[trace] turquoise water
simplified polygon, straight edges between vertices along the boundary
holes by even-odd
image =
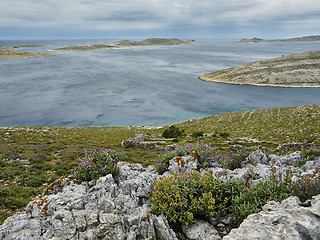
[[[0,126],[114,126],[131,125],[156,126],[228,112],[275,107],[295,106],[309,104],[320,104],[320,89],[292,88],[280,88],[228,85],[200,81],[197,77],[202,74],[254,61],[307,51],[320,49],[320,42],[274,43],[244,44],[232,44],[231,41],[199,40],[195,45],[139,47],[131,49],[119,49],[83,52],[55,52],[56,56],[49,57],[18,59],[0,59]],[[0,45],[45,44],[44,48],[27,48],[23,51],[46,51],[47,49],[80,44],[91,44],[101,42],[101,40],[54,40],[32,41],[0,41]]]

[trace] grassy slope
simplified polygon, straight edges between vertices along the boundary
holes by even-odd
[[[196,129],[200,131],[209,132],[220,131],[229,133],[231,138],[241,138],[243,137],[259,139],[261,141],[270,141],[274,143],[280,143],[296,141],[298,142],[311,141],[320,141],[320,105],[308,105],[299,107],[277,108],[229,113],[203,118],[198,120],[194,120],[181,123],[176,125],[184,129],[189,133]]]
[[[261,61],[251,63],[230,68],[219,71],[206,74],[198,77],[202,80],[233,84],[241,84],[267,86],[292,87],[297,87],[301,86],[306,87],[320,87],[320,81],[318,77],[320,73],[320,51],[312,51],[308,52],[297,54]]]
[[[127,157],[127,161],[141,163],[145,165],[156,163],[158,154],[163,153],[159,148],[150,150],[133,148],[123,149],[120,144],[122,140],[132,137],[139,133],[160,135],[166,127],[160,128],[136,127],[90,127],[78,128],[56,127],[1,127],[0,132],[0,215],[0,224],[10,215],[20,210],[43,189],[42,183],[49,183],[62,176],[67,176],[70,172],[81,160],[84,155],[84,151],[108,147],[124,153]],[[211,134],[216,133],[229,133],[229,138],[223,138],[218,135],[203,139],[206,143],[217,144],[219,148],[223,149],[229,145],[239,143],[248,146],[252,149],[258,145],[267,146],[275,149],[279,143],[296,141],[301,142],[313,141],[320,144],[320,105],[298,107],[269,109],[230,113],[208,117],[202,119],[187,121],[175,125],[184,130],[188,134],[198,131]],[[192,143],[200,140],[187,137],[179,139],[179,143]],[[258,139],[262,142],[252,142],[248,139],[240,139],[244,137]]]

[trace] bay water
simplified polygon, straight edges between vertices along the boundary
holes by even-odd
[[[291,54],[320,49],[320,42],[289,42],[248,44],[234,43],[230,40],[197,40],[194,45],[136,47],[129,49],[111,49],[92,51],[51,52],[57,55],[49,57],[0,59],[0,126],[127,126],[131,125],[148,126],[159,126],[201,117],[230,112],[258,109],[316,104],[320,104],[320,88],[281,88],[232,85],[200,81],[199,75],[247,63]],[[20,51],[34,52],[72,45],[92,44],[103,42],[112,42],[112,40],[28,40],[20,41],[0,40],[0,46],[8,46],[32,44],[42,44],[46,47],[25,48]]]

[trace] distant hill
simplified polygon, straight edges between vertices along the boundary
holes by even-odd
[[[308,36],[298,37],[286,39],[282,39],[266,40],[255,37],[251,39],[243,39],[235,41],[234,43],[251,43],[268,42],[289,42],[306,41],[320,41],[320,35],[316,35],[314,36]]]
[[[297,54],[255,62],[234,67],[206,74],[198,77],[202,80],[208,81],[231,84],[263,86],[286,87],[320,87],[320,51],[311,51],[309,52]]]
[[[119,46],[142,46],[161,45],[177,45],[192,44],[196,42],[193,40],[184,41],[176,38],[149,38],[141,41],[127,40],[121,40],[114,43],[115,44]]]

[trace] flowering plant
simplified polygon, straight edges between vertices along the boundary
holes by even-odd
[[[85,157],[83,161],[78,165],[72,173],[75,177],[77,182],[79,183],[83,181],[89,181],[94,179],[98,179],[99,177],[104,176],[108,174],[112,174],[115,179],[116,179],[119,173],[119,170],[117,166],[117,162],[123,159],[121,153],[115,152],[110,149],[104,151],[100,150],[85,152]]]

